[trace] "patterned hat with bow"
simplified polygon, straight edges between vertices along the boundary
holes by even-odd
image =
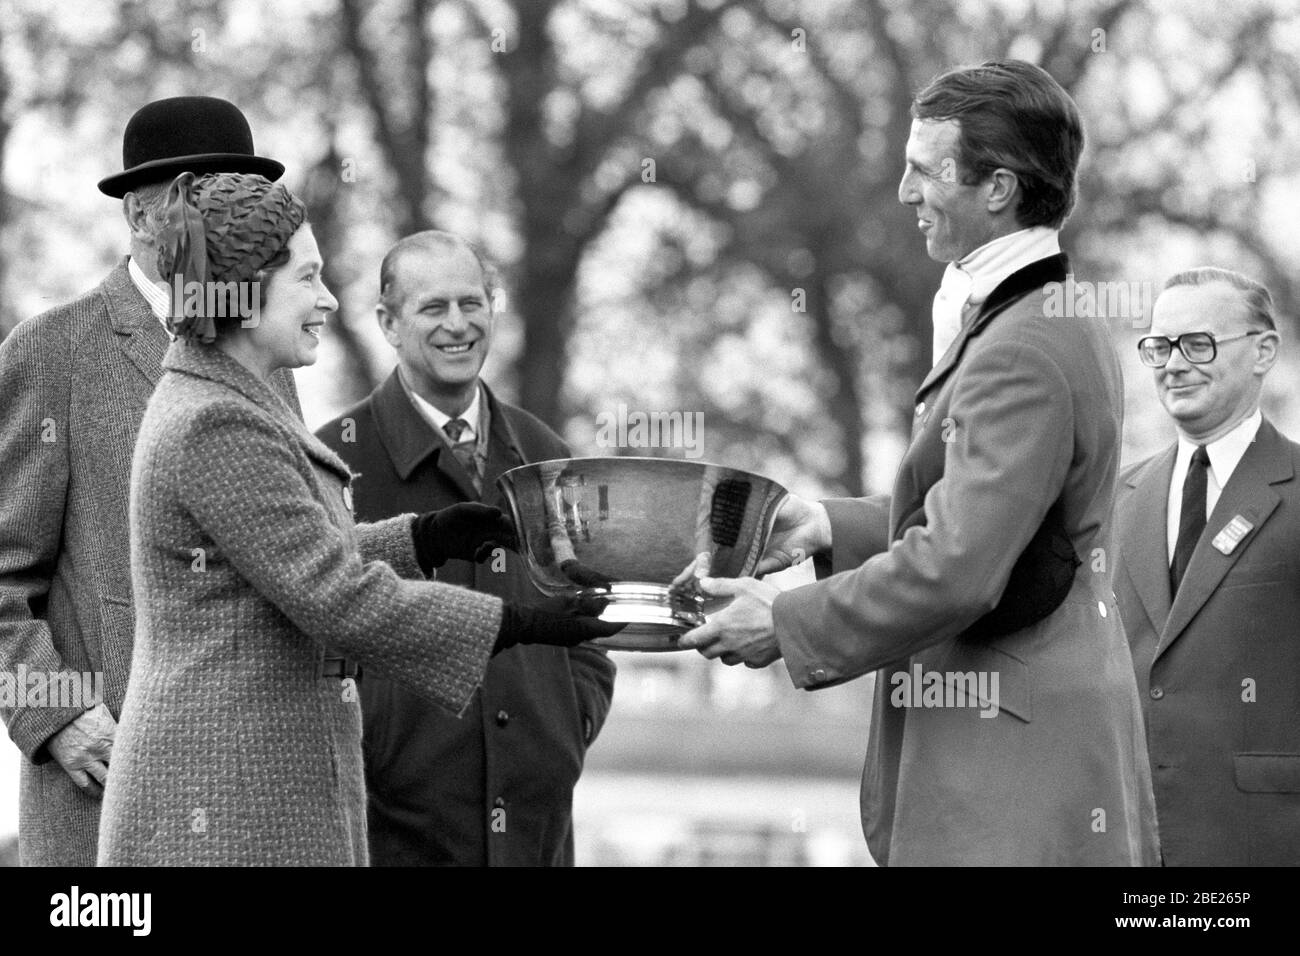
[[[286,188],[259,175],[225,173],[197,175],[186,171],[171,183],[165,200],[163,229],[158,242],[158,271],[173,294],[169,327],[177,336],[210,344],[216,337],[215,319],[239,316],[239,283],[252,283],[262,269],[276,257],[307,218],[305,205]],[[193,288],[192,283],[199,283],[200,295],[177,295],[177,290]]]

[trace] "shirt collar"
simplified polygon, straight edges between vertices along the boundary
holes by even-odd
[[[1216,482],[1220,488],[1224,487],[1257,434],[1262,422],[1262,411],[1258,407],[1254,412],[1226,434],[1206,446],[1207,452]],[[1175,468],[1185,471],[1198,444],[1180,434],[1178,438],[1178,450]]]
[[[971,276],[971,286],[967,303],[973,305],[982,304],[999,284],[1015,272],[1036,261],[1060,254],[1059,235],[1058,230],[1045,226],[1036,226],[1020,230],[994,239],[976,249],[956,263],[956,267]]]
[[[164,329],[168,329],[168,321],[170,306],[170,297],[164,286],[149,279],[133,258],[129,258],[127,267],[131,280],[148,304],[152,313],[163,325]]]
[[[398,374],[403,387],[414,406],[438,433],[445,436],[444,427],[452,418],[422,397],[407,383],[405,375],[399,367]],[[475,387],[473,399],[465,411],[457,417],[466,422],[469,427],[462,433],[461,442],[478,438],[478,427],[480,419],[481,395],[481,385]]]

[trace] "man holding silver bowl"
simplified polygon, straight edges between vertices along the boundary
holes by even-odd
[[[1130,655],[1107,578],[1105,550],[1120,443],[1122,382],[1105,320],[1048,318],[1044,293],[1069,270],[1056,237],[1073,204],[1083,133],[1074,101],[1045,71],[1026,62],[1004,61],[945,73],[916,96],[899,200],[915,209],[930,257],[949,263],[936,305],[936,364],[918,390],[913,435],[890,496],[820,502],[786,497],[757,574],[770,572],[817,554],[830,559],[833,575],[786,593],[759,579],[701,578],[704,593],[735,600],[678,642],[726,663],[763,667],[783,657],[795,686],[814,690],[878,671],[861,809],[869,849],[880,865],[1148,865],[1159,862],[1149,767]]]

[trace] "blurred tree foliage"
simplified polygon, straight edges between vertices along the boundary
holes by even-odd
[[[286,10],[245,0],[182,0],[53,6],[33,0],[5,0],[0,41],[0,144],[6,167],[0,198],[0,329],[94,281],[126,242],[112,203],[94,201],[93,182],[116,167],[122,126],[137,106],[159,96],[206,92],[234,99],[251,117],[260,151],[287,162],[286,182],[303,193],[342,306],[317,421],[366,393],[392,363],[371,321],[379,256],[398,235],[434,226],[467,232],[504,266],[514,322],[503,327],[490,375],[528,408],[562,429],[581,451],[595,452],[596,415],[617,408],[703,412],[708,458],[762,470],[809,491],[857,493],[885,479],[905,437],[914,388],[929,365],[929,306],[942,266],[927,260],[912,214],[896,201],[911,94],[944,67],[1015,55],[1044,64],[1078,100],[1090,135],[1078,207],[1064,237],[1080,278],[1158,282],[1173,269],[1208,260],[1252,271],[1272,286],[1284,317],[1296,315],[1294,226],[1300,116],[1300,17],[1294,5],[1133,2],[830,0],[817,4],[772,0],[313,0]]]

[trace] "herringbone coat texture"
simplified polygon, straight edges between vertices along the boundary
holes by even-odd
[[[20,323],[0,345],[0,670],[14,674],[21,664],[30,672],[102,674],[105,704],[116,718],[120,715],[130,667],[133,629],[127,510],[131,458],[139,424],[161,372],[169,337],[132,282],[124,257],[99,286],[72,302]],[[20,773],[20,861],[25,865],[93,866],[95,862],[101,801],[81,792],[47,750],[47,742],[82,711],[27,705],[2,712],[10,736],[23,755]],[[276,385],[295,410],[298,404],[291,373],[284,369],[275,375]]]
[[[378,668],[454,713],[465,708],[484,672],[501,619],[499,598],[419,578],[411,535],[411,514],[360,527],[352,522],[350,471],[261,380],[216,347],[175,343],[163,361],[167,370],[145,412],[133,462],[130,516],[132,573],[138,608],[132,669],[105,797],[99,856],[100,865],[365,865],[367,861],[360,708],[352,684],[319,674],[325,647]]]

